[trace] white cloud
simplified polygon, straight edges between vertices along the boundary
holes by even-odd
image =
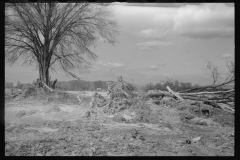
[[[151,64],[150,69],[155,70],[159,69],[158,68],[158,66],[152,65]]]
[[[155,27],[141,30],[136,34],[146,38],[162,38],[170,33],[174,33],[180,35],[191,38],[210,39],[217,37],[220,38],[228,38],[234,36],[234,5],[227,5],[223,3],[204,3],[206,4],[194,5],[189,5],[182,6],[178,8],[165,8],[161,11],[157,12],[153,17],[153,22],[155,25]]]
[[[108,63],[98,62],[98,64],[102,65],[100,66],[109,67],[117,68],[121,68],[125,67],[125,65],[120,63]]]
[[[232,37],[234,34],[234,7],[231,7],[224,4],[218,3],[210,3],[212,4],[191,5],[187,5],[182,7],[178,9],[174,18],[174,26],[173,30],[175,31],[179,34],[187,37],[194,38],[198,38],[209,39],[217,37]]]
[[[222,58],[232,58],[234,56],[231,54],[224,54],[223,53]]]
[[[137,35],[142,37],[149,38],[161,38],[165,36],[169,33],[169,30],[167,30],[159,28],[150,28],[148,29],[144,29],[138,32],[137,31]]]
[[[154,23],[156,27],[154,28],[144,29],[138,32],[138,35],[147,38],[162,38],[168,34],[172,29],[174,25],[174,20],[173,22],[174,14],[176,11],[176,9],[168,8],[170,9],[165,9],[159,13],[154,15],[153,19],[153,23]]]
[[[151,47],[166,46],[170,46],[174,44],[168,42],[154,41],[149,41],[147,42],[137,43],[136,46],[138,46],[139,49],[149,49]]]

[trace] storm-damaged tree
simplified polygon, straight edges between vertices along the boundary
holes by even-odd
[[[113,45],[117,42],[115,38],[118,33],[118,26],[116,22],[112,17],[112,12],[109,4],[85,3],[7,3],[5,6],[5,61],[11,65],[15,63],[20,57],[24,60],[23,64],[30,65],[35,64],[39,72],[39,77],[40,81],[44,82],[49,86],[51,86],[49,78],[49,71],[57,71],[54,69],[58,68],[62,69],[66,74],[79,79],[77,75],[72,72],[77,69],[79,71],[88,71],[92,63],[98,57],[90,49],[91,46],[96,47],[97,42],[100,40],[107,42]]]
[[[209,91],[214,90],[220,89],[221,91],[221,87],[222,87],[226,85],[234,85],[235,81],[235,66],[234,61],[229,61],[225,64],[227,64],[228,72],[228,74],[223,82],[219,83],[220,75],[219,67],[215,65],[211,62],[209,60],[207,67],[207,69],[209,69],[211,73],[211,76],[213,80],[213,83],[211,85],[203,87],[197,87],[193,89],[190,89],[181,91],[182,93],[191,92]]]

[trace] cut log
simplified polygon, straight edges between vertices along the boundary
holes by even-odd
[[[224,109],[225,109],[229,110],[233,112],[235,112],[235,109],[232,108],[227,106],[220,106]]]
[[[210,101],[216,103],[223,103],[234,102],[232,100],[228,99],[221,98],[217,99],[207,98],[196,97],[190,96],[181,96],[185,99],[186,99],[198,101]]]
[[[179,100],[184,101],[184,99],[182,97],[171,90],[170,87],[166,86],[168,87],[166,87],[168,91],[178,98]]]
[[[235,89],[232,89],[227,91],[223,91],[209,92],[204,92],[190,93],[176,93],[179,95],[194,95],[207,94],[215,94],[224,93],[235,92]]]

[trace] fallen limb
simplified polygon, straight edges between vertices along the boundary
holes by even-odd
[[[225,106],[223,107],[218,104],[214,102],[209,101],[205,101],[202,103],[209,105],[213,106],[213,107],[222,109],[222,110],[233,113],[235,112],[235,110],[229,107]]]
[[[53,91],[53,89],[52,89],[48,86],[42,81],[43,85],[48,89],[51,91]]]
[[[233,112],[235,112],[235,109],[232,108],[227,106],[222,106],[220,107],[225,108]]]
[[[235,92],[235,89],[232,89],[227,91],[223,91],[209,92],[204,92],[190,93],[176,93],[179,95],[194,95],[207,94],[213,94],[224,93]]]
[[[221,98],[217,99],[207,98],[196,97],[190,96],[181,96],[185,99],[193,100],[200,101],[210,101],[216,103],[223,103],[234,102],[232,100],[228,99]]]
[[[236,80],[234,79],[230,79],[230,80],[218,85],[213,86],[215,85],[213,85],[204,87],[199,87],[191,89],[183,90],[185,91],[179,91],[182,93],[193,92],[193,91],[197,92],[205,90],[214,89],[218,88],[233,82]]]
[[[200,95],[182,95],[181,97],[185,99],[201,100],[205,99],[207,100],[211,100],[215,101],[213,100],[220,101],[222,100],[227,101],[225,100],[233,101],[229,99],[232,97],[228,96],[225,97],[221,96],[214,96]]]
[[[166,87],[168,91],[178,98],[179,100],[184,101],[184,99],[179,95],[171,90],[170,87],[166,86],[168,87]]]
[[[79,97],[79,94],[77,97],[81,105],[82,102]]]

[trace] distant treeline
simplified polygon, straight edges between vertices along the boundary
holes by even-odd
[[[155,83],[157,84],[149,83],[147,84],[142,87],[141,88],[145,91],[147,92],[149,90],[156,90],[167,91],[166,87],[168,86],[174,91],[182,91],[186,90],[191,89],[202,87],[203,87],[205,86],[201,86],[197,84],[193,85],[192,83],[188,82],[180,82],[177,80],[173,81],[168,81],[161,83]],[[233,87],[234,86],[227,85],[225,86],[224,86],[220,88],[215,89],[216,91],[219,90],[223,90],[232,89]]]
[[[97,88],[101,88],[101,90],[106,91],[108,87],[106,82],[111,82],[109,81],[93,81],[93,82],[81,80],[74,80],[72,81],[58,81],[56,84],[56,89],[63,90],[82,91],[90,91],[97,90]],[[198,87],[203,87],[205,86],[200,86],[196,84],[194,86],[192,83],[188,82],[180,82],[177,80],[173,81],[167,80],[167,81],[160,83],[152,84],[154,83],[149,83],[145,85],[136,87],[147,92],[149,90],[158,90],[167,91],[166,86],[168,86],[174,91],[181,91]],[[26,88],[27,87],[32,85],[28,83],[26,84],[25,84],[18,82],[16,87],[20,89]],[[12,82],[5,82],[5,88],[12,88],[14,87]],[[230,85],[226,85],[221,88],[219,88],[219,90],[226,89],[231,89],[234,87]]]
[[[82,91],[88,91],[97,90],[97,88],[101,88],[101,90],[107,90],[108,87],[106,81],[95,81],[93,82],[81,80],[74,80],[72,81],[58,81],[56,84],[56,89],[65,90]],[[20,89],[22,89],[29,86],[31,84],[25,84],[18,82],[17,86],[16,87]],[[5,83],[5,87],[7,88],[11,88],[13,87],[12,83]]]
[[[56,83],[56,87],[59,88],[67,89],[77,91],[86,91],[97,90],[97,88],[101,88],[103,90],[107,90],[108,87],[106,81],[93,81],[93,82],[81,80],[72,80],[74,81],[62,82],[61,81]]]
[[[172,90],[177,91],[191,89],[198,87],[200,86],[198,85],[192,85],[192,83],[188,82],[187,83],[183,82],[179,82],[178,80],[173,81],[175,82],[171,81],[168,81],[160,83],[152,84],[154,83],[149,83],[142,87],[142,88],[144,91],[153,90],[158,90],[167,91],[166,87],[169,86]]]

